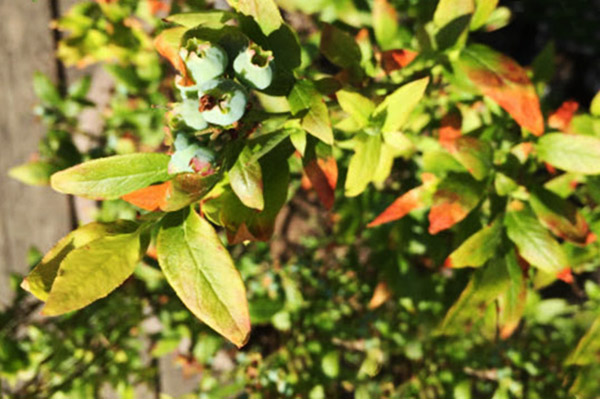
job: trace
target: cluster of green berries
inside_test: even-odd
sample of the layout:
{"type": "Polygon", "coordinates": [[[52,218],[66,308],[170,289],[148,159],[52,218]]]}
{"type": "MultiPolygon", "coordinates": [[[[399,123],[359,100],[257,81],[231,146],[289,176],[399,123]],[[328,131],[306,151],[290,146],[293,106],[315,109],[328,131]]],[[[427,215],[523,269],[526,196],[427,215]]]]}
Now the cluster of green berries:
{"type": "MultiPolygon", "coordinates": [[[[186,66],[189,76],[193,81],[191,85],[181,76],[176,78],[175,83],[182,96],[182,101],[174,107],[174,114],[190,129],[200,131],[208,128],[210,124],[224,127],[233,125],[243,117],[247,109],[248,97],[248,89],[264,90],[271,85],[273,78],[272,53],[264,50],[254,44],[246,45],[233,60],[231,71],[227,52],[219,45],[192,38],[180,50],[179,54],[186,66]],[[228,75],[238,79],[227,78],[228,75]]],[[[175,151],[169,165],[169,173],[195,172],[199,174],[207,162],[214,160],[210,150],[192,142],[184,134],[177,134],[174,145],[175,151]]]]}
{"type": "Polygon", "coordinates": [[[221,126],[230,126],[242,118],[245,112],[248,99],[248,88],[262,90],[270,86],[273,79],[272,56],[271,52],[263,50],[255,44],[250,44],[237,55],[232,64],[233,70],[237,81],[225,77],[229,66],[229,58],[226,51],[218,45],[191,38],[180,51],[180,55],[184,62],[194,85],[182,86],[182,77],[175,81],[184,101],[177,105],[175,111],[187,126],[195,130],[201,130],[207,128],[209,124],[221,126]]]}

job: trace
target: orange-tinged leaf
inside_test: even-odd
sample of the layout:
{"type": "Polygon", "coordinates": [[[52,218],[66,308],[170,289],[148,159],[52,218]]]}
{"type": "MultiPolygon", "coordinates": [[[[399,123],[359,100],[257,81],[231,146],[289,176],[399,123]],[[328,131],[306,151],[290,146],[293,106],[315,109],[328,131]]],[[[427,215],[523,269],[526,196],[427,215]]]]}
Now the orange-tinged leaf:
{"type": "Polygon", "coordinates": [[[183,86],[192,86],[194,83],[189,75],[185,64],[179,53],[180,47],[180,42],[187,29],[184,27],[177,27],[165,30],[155,38],[154,45],[159,54],[167,59],[177,71],[181,73],[184,79],[180,84],[183,86]]]}
{"type": "Polygon", "coordinates": [[[383,282],[379,282],[375,288],[373,295],[367,307],[372,310],[378,308],[388,300],[391,296],[391,292],[386,281],[381,281],[383,282]]]}
{"type": "Polygon", "coordinates": [[[328,210],[333,207],[335,199],[335,188],[337,184],[338,172],[337,164],[334,157],[328,157],[327,159],[317,158],[313,159],[304,165],[304,170],[311,186],[314,188],[321,202],[328,210]]]}
{"type": "Polygon", "coordinates": [[[464,71],[472,83],[485,95],[489,97],[508,112],[519,125],[529,130],[536,136],[541,136],[544,132],[544,121],[541,111],[538,97],[533,86],[524,69],[511,58],[483,45],[472,45],[463,50],[458,62],[459,67],[464,71]]]}
{"type": "Polygon", "coordinates": [[[161,184],[146,187],[125,195],[121,197],[121,199],[147,211],[154,211],[164,209],[171,194],[172,190],[172,184],[170,180],[161,184]]]}
{"type": "Polygon", "coordinates": [[[429,215],[429,233],[433,235],[438,233],[451,227],[465,218],[478,203],[482,193],[482,188],[480,184],[468,175],[450,175],[441,183],[433,197],[434,204],[431,209],[429,215]]]}
{"type": "Polygon", "coordinates": [[[406,49],[396,49],[382,52],[381,57],[381,61],[384,71],[388,73],[398,70],[405,67],[409,64],[418,56],[418,52],[406,49]]]}
{"type": "Polygon", "coordinates": [[[148,3],[151,14],[155,16],[161,13],[163,13],[168,14],[170,10],[170,5],[165,2],[162,1],[164,0],[148,0],[148,3]]]}
{"type": "Polygon", "coordinates": [[[383,212],[366,226],[369,228],[401,219],[410,212],[423,206],[423,203],[421,199],[423,188],[421,185],[409,191],[398,198],[383,212]]]}
{"type": "Polygon", "coordinates": [[[570,267],[566,267],[557,273],[556,278],[568,284],[572,284],[574,282],[574,278],[570,267]]]}
{"type": "Polygon", "coordinates": [[[461,137],[461,125],[462,123],[460,114],[456,113],[448,113],[442,118],[440,127],[439,136],[439,140],[441,145],[447,150],[451,153],[455,151],[455,143],[458,138],[461,137]]]}
{"type": "Polygon", "coordinates": [[[423,173],[422,177],[423,185],[417,187],[405,193],[398,198],[383,212],[367,225],[368,228],[374,227],[383,224],[401,219],[409,213],[414,210],[422,208],[428,205],[428,195],[431,188],[436,182],[435,176],[429,173],[423,173]]]}
{"type": "Polygon", "coordinates": [[[567,100],[553,113],[549,116],[548,121],[549,127],[568,133],[569,131],[569,126],[573,117],[575,113],[578,109],[579,105],[576,101],[572,100],[567,100]]]}

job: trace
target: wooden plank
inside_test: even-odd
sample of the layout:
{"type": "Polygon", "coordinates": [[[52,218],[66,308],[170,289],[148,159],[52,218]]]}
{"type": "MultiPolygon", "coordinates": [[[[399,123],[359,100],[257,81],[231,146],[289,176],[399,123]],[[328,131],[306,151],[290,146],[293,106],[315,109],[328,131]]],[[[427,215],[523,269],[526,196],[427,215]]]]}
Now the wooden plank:
{"type": "Polygon", "coordinates": [[[69,228],[68,204],[65,196],[54,193],[50,188],[34,188],[26,186],[7,177],[6,171],[11,167],[27,161],[29,155],[37,149],[38,142],[45,132],[43,126],[35,120],[32,110],[37,101],[32,86],[32,78],[35,71],[41,71],[53,77],[56,73],[56,65],[53,55],[53,47],[52,36],[49,28],[50,8],[47,1],[32,2],[28,1],[0,0],[0,14],[3,18],[3,22],[0,26],[0,55],[3,61],[3,67],[0,71],[0,85],[3,89],[3,94],[0,98],[0,138],[2,145],[0,160],[0,303],[7,301],[9,294],[7,277],[10,272],[27,273],[26,256],[28,248],[35,245],[42,251],[48,250],[69,228]]]}

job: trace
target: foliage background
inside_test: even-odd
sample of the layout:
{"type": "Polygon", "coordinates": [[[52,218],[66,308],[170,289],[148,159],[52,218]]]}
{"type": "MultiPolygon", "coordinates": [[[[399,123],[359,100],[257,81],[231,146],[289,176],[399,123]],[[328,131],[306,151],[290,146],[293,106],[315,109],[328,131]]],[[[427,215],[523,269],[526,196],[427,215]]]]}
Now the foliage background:
{"type": "MultiPolygon", "coordinates": [[[[310,195],[300,190],[283,214],[274,243],[236,248],[234,254],[250,292],[251,305],[266,314],[255,314],[254,338],[241,353],[193,320],[151,268],[139,268],[137,277],[107,299],[73,315],[51,321],[33,318],[37,306],[19,293],[13,306],[2,314],[2,358],[3,390],[16,378],[27,381],[15,397],[102,397],[105,384],[111,384],[121,398],[132,394],[131,386],[146,383],[154,393],[161,392],[156,359],[174,350],[179,353],[177,365],[187,374],[203,376],[198,389],[207,397],[235,397],[242,387],[250,387],[246,395],[257,397],[391,397],[532,397],[567,397],[565,381],[573,378],[575,370],[564,370],[561,362],[585,331],[589,315],[581,312],[582,296],[559,282],[545,290],[528,305],[529,326],[506,341],[464,334],[449,338],[432,337],[428,334],[464,286],[467,274],[452,280],[427,270],[414,270],[406,265],[390,270],[401,283],[396,292],[403,293],[374,311],[366,307],[381,277],[378,268],[357,269],[355,265],[371,253],[383,263],[395,257],[384,244],[387,231],[365,233],[356,221],[368,222],[373,203],[385,203],[374,190],[359,199],[339,203],[339,219],[334,225],[310,195]],[[162,328],[139,328],[150,309],[162,328]],[[333,233],[340,248],[329,247],[333,233]]],[[[575,98],[585,110],[598,88],[598,43],[595,31],[598,10],[587,2],[506,2],[516,17],[509,27],[475,38],[516,58],[523,65],[528,65],[551,38],[555,41],[559,60],[548,107],[555,109],[566,98],[575,98]]],[[[159,124],[151,116],[160,113],[144,104],[139,114],[129,112],[108,121],[105,135],[132,125],[150,145],[157,145],[151,133],[159,124]]],[[[597,272],[584,278],[585,311],[597,312],[600,297],[597,272]]],[[[139,101],[159,105],[166,101],[151,93],[158,77],[154,75],[139,101]]],[[[132,211],[121,205],[105,205],[98,216],[109,219],[132,211]]],[[[122,89],[125,96],[137,95],[144,82],[122,89]]],[[[127,140],[105,141],[102,148],[132,145],[127,140]]],[[[118,110],[125,102],[116,91],[113,107],[118,110]]],[[[66,106],[66,124],[78,112],[66,106]]],[[[57,123],[50,114],[42,118],[51,127],[57,123]]],[[[32,251],[31,264],[39,254],[32,251]]]]}

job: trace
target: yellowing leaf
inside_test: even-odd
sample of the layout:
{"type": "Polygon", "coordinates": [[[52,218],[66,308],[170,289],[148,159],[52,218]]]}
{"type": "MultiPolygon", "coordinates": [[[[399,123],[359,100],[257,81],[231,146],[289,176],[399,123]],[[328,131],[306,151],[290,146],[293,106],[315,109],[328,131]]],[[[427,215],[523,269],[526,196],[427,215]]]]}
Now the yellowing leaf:
{"type": "Polygon", "coordinates": [[[386,97],[384,101],[376,108],[373,115],[374,119],[378,119],[383,120],[382,132],[390,132],[401,131],[413,110],[421,100],[429,82],[429,78],[423,78],[404,85],[386,97]]]}
{"type": "Polygon", "coordinates": [[[372,180],[379,162],[380,154],[382,145],[380,136],[362,135],[355,140],[354,154],[351,158],[345,183],[345,193],[347,197],[353,197],[361,194],[372,180]]]}
{"type": "Polygon", "coordinates": [[[497,219],[490,225],[485,227],[471,236],[465,241],[454,251],[450,255],[445,262],[445,266],[453,268],[472,267],[480,267],[492,257],[494,256],[497,248],[501,242],[502,236],[502,225],[501,221],[497,219]]]}
{"type": "Polygon", "coordinates": [[[42,259],[22,282],[21,287],[28,291],[42,301],[46,301],[51,288],[53,284],[60,266],[65,257],[74,250],[106,236],[131,233],[137,229],[138,225],[135,223],[127,221],[117,221],[112,223],[98,223],[96,222],[85,225],[71,232],[57,243],[42,259]]]}
{"type": "Polygon", "coordinates": [[[42,310],[42,314],[50,316],[58,315],[82,308],[95,301],[106,296],[124,282],[133,272],[147,245],[142,244],[141,232],[139,229],[131,233],[111,235],[101,237],[69,252],[61,263],[55,279],[47,298],[46,304],[42,310]]]}
{"type": "Polygon", "coordinates": [[[162,221],[157,240],[158,261],[167,279],[178,296],[193,314],[209,326],[239,347],[243,346],[247,341],[250,333],[250,319],[244,284],[229,254],[211,225],[191,209],[188,208],[169,214],[162,221]]]}
{"type": "Polygon", "coordinates": [[[234,9],[243,14],[254,18],[265,35],[268,36],[279,28],[283,24],[283,20],[276,4],[273,0],[226,0],[234,9]]]}
{"type": "Polygon", "coordinates": [[[535,136],[541,136],[544,132],[544,121],[540,108],[539,100],[534,88],[529,79],[525,70],[512,59],[485,46],[476,44],[469,46],[463,50],[459,59],[458,65],[476,87],[485,95],[489,97],[509,113],[519,125],[531,131],[535,136]]]}
{"type": "Polygon", "coordinates": [[[356,123],[358,128],[362,128],[368,125],[371,114],[375,108],[375,106],[371,100],[358,93],[344,90],[339,90],[336,94],[337,99],[342,109],[352,117],[356,123]]]}

